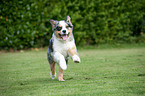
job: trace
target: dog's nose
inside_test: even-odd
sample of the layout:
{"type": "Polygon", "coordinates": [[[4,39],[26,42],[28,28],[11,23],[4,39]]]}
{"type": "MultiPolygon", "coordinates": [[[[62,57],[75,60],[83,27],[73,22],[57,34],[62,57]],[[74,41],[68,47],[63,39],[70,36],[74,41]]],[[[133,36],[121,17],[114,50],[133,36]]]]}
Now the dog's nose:
{"type": "Polygon", "coordinates": [[[66,30],[61,31],[64,33],[66,33],[66,30]]]}

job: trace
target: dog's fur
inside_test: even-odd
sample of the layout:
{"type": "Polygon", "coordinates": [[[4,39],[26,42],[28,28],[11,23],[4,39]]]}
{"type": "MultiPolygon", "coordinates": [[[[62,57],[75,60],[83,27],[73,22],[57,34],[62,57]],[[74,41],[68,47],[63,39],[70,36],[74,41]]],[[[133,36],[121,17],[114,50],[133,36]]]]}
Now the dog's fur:
{"type": "Polygon", "coordinates": [[[72,31],[73,31],[73,26],[72,24],[69,16],[67,16],[65,20],[63,20],[59,21],[50,19],[50,22],[52,26],[53,34],[51,39],[50,40],[49,46],[47,54],[47,56],[50,66],[51,71],[50,74],[53,80],[56,76],[55,66],[56,62],[59,66],[58,80],[60,81],[64,81],[63,76],[63,71],[67,69],[67,65],[69,56],[71,56],[73,60],[73,62],[78,63],[80,62],[80,59],[78,55],[74,39],[72,31]]]}

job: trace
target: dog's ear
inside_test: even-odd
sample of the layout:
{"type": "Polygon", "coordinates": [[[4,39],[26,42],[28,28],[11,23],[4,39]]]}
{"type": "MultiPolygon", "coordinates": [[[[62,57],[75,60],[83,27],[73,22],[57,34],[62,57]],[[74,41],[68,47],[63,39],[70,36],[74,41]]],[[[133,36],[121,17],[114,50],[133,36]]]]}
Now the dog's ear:
{"type": "Polygon", "coordinates": [[[52,30],[54,28],[58,21],[56,20],[50,19],[49,22],[50,22],[52,26],[52,30]]]}
{"type": "Polygon", "coordinates": [[[67,22],[72,26],[73,26],[71,22],[71,19],[69,15],[68,15],[65,20],[67,22]]]}

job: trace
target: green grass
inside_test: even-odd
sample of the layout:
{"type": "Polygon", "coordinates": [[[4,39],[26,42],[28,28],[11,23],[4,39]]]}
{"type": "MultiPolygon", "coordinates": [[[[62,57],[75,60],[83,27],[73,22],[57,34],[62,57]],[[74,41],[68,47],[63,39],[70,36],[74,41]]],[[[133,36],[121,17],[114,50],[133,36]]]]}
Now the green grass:
{"type": "MultiPolygon", "coordinates": [[[[141,46],[136,47],[116,48],[102,48],[104,49],[99,48],[93,49],[95,48],[87,49],[83,48],[79,48],[79,54],[81,58],[81,64],[74,64],[70,58],[68,68],[65,72],[64,75],[65,82],[60,82],[56,79],[52,80],[49,75],[50,71],[49,65],[46,56],[46,50],[36,51],[17,52],[13,53],[0,53],[0,96],[57,96],[64,96],[62,95],[71,96],[145,96],[145,47],[141,46]]],[[[58,65],[57,67],[57,73],[58,71],[58,65]]]]}

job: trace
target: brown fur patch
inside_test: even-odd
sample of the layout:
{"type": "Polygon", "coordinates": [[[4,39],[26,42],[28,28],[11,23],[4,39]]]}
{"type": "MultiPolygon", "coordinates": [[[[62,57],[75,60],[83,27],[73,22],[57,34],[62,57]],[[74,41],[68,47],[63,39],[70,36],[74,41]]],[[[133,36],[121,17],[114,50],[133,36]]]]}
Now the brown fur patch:
{"type": "Polygon", "coordinates": [[[50,63],[50,67],[51,69],[52,75],[55,75],[55,63],[54,61],[51,65],[50,63]]]}
{"type": "Polygon", "coordinates": [[[67,31],[69,32],[69,36],[67,37],[70,37],[72,33],[72,28],[71,28],[67,31]]]}
{"type": "Polygon", "coordinates": [[[58,79],[59,81],[63,81],[64,79],[63,78],[63,74],[64,70],[59,67],[58,79]]]}
{"type": "Polygon", "coordinates": [[[55,31],[55,34],[57,38],[61,39],[61,38],[58,34],[62,33],[60,32],[62,31],[55,31]]]}
{"type": "Polygon", "coordinates": [[[68,50],[69,55],[72,56],[78,53],[76,51],[76,46],[72,47],[74,48],[68,50]]]}

